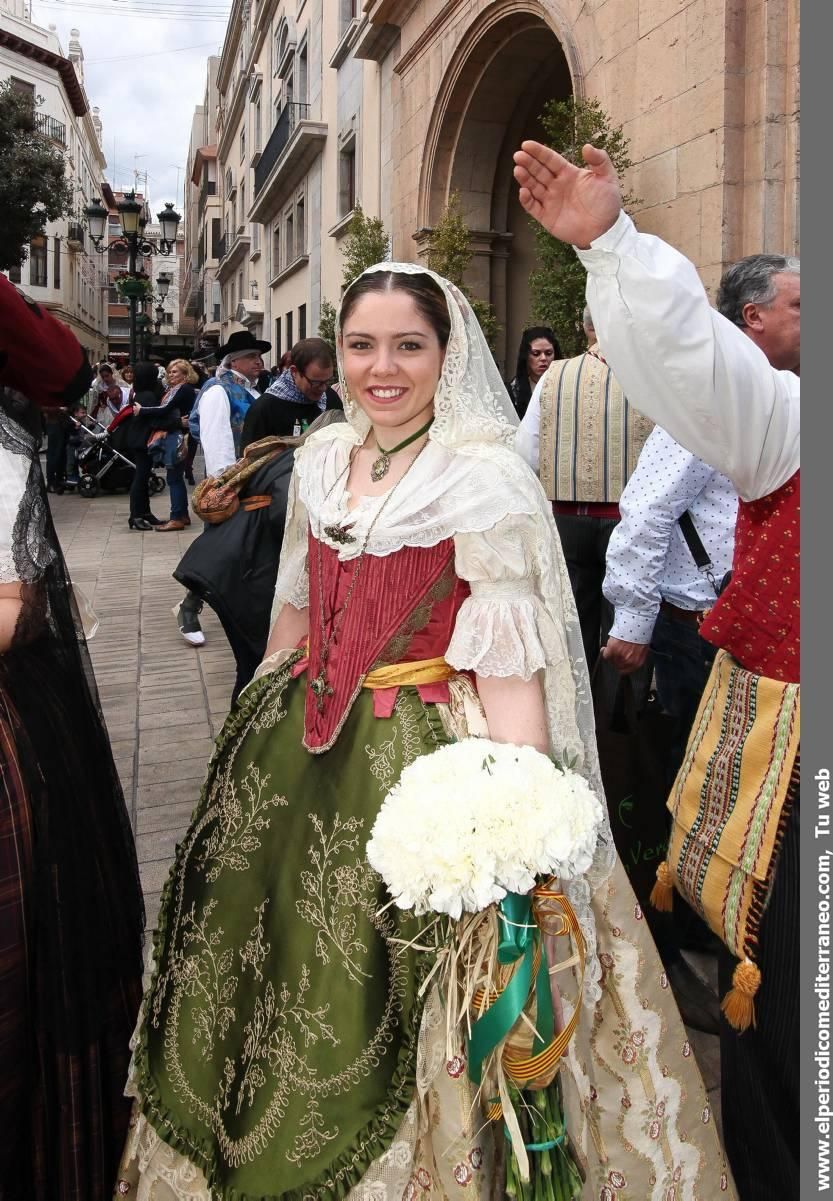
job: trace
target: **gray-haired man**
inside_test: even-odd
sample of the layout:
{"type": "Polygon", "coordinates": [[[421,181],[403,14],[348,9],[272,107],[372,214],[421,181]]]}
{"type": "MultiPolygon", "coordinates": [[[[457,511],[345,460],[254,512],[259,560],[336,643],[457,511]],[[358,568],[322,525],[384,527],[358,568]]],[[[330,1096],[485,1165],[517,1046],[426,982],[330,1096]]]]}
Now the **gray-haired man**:
{"type": "Polygon", "coordinates": [[[772,254],[756,254],[741,259],[727,269],[721,280],[716,306],[721,314],[741,329],[763,351],[774,369],[789,370],[800,376],[800,260],[794,257],[772,254]]]}

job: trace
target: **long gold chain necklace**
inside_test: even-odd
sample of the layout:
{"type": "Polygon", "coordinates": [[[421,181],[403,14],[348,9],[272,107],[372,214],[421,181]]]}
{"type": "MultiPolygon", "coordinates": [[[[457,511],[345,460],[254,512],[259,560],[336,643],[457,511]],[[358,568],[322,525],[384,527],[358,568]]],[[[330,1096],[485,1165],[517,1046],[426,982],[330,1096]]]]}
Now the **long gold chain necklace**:
{"type": "Polygon", "coordinates": [[[371,465],[370,476],[372,481],[378,483],[386,476],[390,468],[392,455],[407,447],[428,432],[434,420],[433,414],[428,422],[421,428],[404,440],[389,450],[384,450],[376,439],[377,448],[380,453],[371,465]]]}
{"type": "MultiPolygon", "coordinates": [[[[323,712],[327,697],[333,695],[333,689],[328,682],[326,671],[330,649],[343,625],[350,602],[361,573],[372,532],[394,493],[413,466],[424,449],[423,445],[414,457],[399,480],[388,492],[369,526],[360,549],[344,601],[340,609],[334,613],[331,633],[327,637],[324,604],[323,569],[323,558],[320,541],[317,542],[317,574],[319,597],[319,617],[321,642],[319,675],[309,680],[309,686],[316,700],[316,705],[319,713],[323,712]]],[[[324,527],[324,533],[332,537],[331,531],[335,528],[341,529],[342,537],[333,539],[337,541],[356,541],[352,536],[345,537],[347,530],[340,527],[324,527]]],[[[351,465],[352,459],[338,476],[324,498],[322,507],[351,465]]]]}

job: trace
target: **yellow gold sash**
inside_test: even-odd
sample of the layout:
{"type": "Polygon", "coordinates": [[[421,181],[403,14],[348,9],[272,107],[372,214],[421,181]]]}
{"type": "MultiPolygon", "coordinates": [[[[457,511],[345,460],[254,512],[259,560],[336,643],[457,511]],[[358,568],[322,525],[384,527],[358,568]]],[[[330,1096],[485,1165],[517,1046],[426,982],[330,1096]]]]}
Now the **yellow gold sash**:
{"type": "Polygon", "coordinates": [[[363,688],[377,690],[410,685],[414,686],[447,681],[458,674],[457,670],[449,665],[442,657],[425,660],[398,663],[372,670],[364,679],[363,688]]]}

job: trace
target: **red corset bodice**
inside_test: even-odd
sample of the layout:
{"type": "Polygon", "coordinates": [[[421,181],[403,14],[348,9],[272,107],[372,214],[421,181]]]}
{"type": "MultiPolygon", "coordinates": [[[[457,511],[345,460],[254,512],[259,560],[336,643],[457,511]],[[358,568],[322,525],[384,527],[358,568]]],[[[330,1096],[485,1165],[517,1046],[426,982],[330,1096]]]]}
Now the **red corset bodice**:
{"type": "MultiPolygon", "coordinates": [[[[406,547],[385,557],[369,555],[342,563],[336,551],[309,535],[309,660],[306,666],[308,682],[315,681],[322,669],[322,644],[329,639],[325,668],[327,687],[333,691],[324,695],[322,709],[311,686],[307,690],[305,718],[305,744],[309,750],[325,750],[334,743],[366,676],[372,669],[387,665],[442,657],[449,645],[457,614],[470,589],[454,572],[454,543],[449,538],[430,548],[406,547]],[[355,571],[361,573],[350,591],[355,571]]],[[[424,685],[427,700],[447,699],[447,685],[424,685]]],[[[377,715],[384,715],[387,702],[392,709],[395,692],[392,698],[374,694],[377,715]]]]}

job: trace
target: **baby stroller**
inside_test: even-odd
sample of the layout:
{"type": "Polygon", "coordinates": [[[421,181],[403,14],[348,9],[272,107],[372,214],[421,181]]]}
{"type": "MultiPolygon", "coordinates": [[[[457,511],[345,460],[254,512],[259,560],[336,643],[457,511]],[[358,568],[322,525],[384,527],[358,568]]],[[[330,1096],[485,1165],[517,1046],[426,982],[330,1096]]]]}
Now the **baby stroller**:
{"type": "MultiPolygon", "coordinates": [[[[93,422],[97,429],[90,429],[75,421],[87,444],[78,453],[78,494],[91,499],[98,496],[102,489],[107,492],[130,489],[135,468],[133,463],[111,445],[107,429],[97,420],[93,422]]],[[[164,477],[152,471],[149,480],[149,493],[155,495],[163,491],[166,485],[164,477]]]]}

